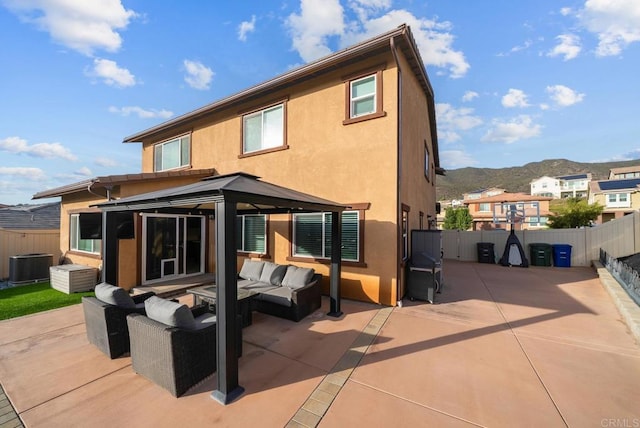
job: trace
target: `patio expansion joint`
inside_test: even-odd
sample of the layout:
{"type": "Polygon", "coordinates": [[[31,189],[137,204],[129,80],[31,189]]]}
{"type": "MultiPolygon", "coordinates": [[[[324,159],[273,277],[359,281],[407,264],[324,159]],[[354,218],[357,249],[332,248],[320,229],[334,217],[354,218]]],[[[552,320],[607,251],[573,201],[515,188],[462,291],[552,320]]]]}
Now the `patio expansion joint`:
{"type": "MultiPolygon", "coordinates": [[[[31,336],[19,338],[8,342],[2,343],[2,346],[4,346],[16,343],[27,340],[31,340],[36,339],[40,337],[49,335],[52,333],[75,327],[79,325],[84,325],[84,319],[83,322],[75,323],[76,324],[71,324],[58,328],[40,333],[31,336]]],[[[5,321],[13,321],[19,318],[14,318],[9,320],[2,320],[5,321]]],[[[27,316],[32,316],[31,314],[27,316]]]]}
{"type": "Polygon", "coordinates": [[[287,428],[304,427],[312,428],[317,427],[335,399],[373,342],[393,311],[394,307],[386,307],[381,309],[376,313],[336,364],[328,373],[290,420],[286,426],[287,428]]]}
{"type": "Polygon", "coordinates": [[[519,347],[538,380],[542,386],[561,419],[566,427],[570,427],[567,420],[560,409],[556,401],[541,376],[527,352],[512,324],[507,318],[490,289],[486,283],[478,273],[478,277],[489,295],[497,310],[500,314],[519,347]]]}

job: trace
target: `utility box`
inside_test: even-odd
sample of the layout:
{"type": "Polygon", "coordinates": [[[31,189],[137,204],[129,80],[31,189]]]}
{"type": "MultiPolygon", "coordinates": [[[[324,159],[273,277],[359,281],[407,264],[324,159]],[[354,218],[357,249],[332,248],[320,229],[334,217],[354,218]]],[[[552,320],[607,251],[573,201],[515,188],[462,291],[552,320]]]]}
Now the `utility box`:
{"type": "Polygon", "coordinates": [[[67,294],[92,290],[95,286],[97,282],[97,268],[75,264],[52,266],[50,269],[51,284],[52,288],[67,294]]]}
{"type": "Polygon", "coordinates": [[[11,256],[9,262],[9,285],[21,285],[49,280],[49,268],[52,264],[53,254],[45,254],[36,253],[32,254],[28,254],[11,256]]]}
{"type": "Polygon", "coordinates": [[[495,264],[495,258],[494,243],[490,242],[477,242],[477,247],[478,263],[486,263],[495,264]]]}

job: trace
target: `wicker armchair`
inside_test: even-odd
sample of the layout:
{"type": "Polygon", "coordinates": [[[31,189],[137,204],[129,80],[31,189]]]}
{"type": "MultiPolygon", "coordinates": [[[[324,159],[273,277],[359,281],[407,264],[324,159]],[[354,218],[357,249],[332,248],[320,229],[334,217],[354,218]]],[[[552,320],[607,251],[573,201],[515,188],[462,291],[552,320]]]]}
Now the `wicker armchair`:
{"type": "MultiPolygon", "coordinates": [[[[172,327],[139,314],[130,314],[127,318],[131,340],[131,351],[132,367],[134,371],[167,390],[175,397],[181,396],[191,387],[216,371],[216,323],[211,323],[205,327],[194,330],[172,327]]],[[[207,306],[200,306],[192,309],[193,315],[196,319],[207,312],[207,306]]]]}
{"type": "Polygon", "coordinates": [[[82,303],[85,320],[87,337],[90,342],[112,359],[116,358],[130,351],[129,331],[127,327],[126,316],[131,313],[145,314],[143,302],[155,293],[150,292],[131,297],[136,306],[135,308],[125,308],[107,303],[103,302],[95,297],[82,297],[82,303]]]}

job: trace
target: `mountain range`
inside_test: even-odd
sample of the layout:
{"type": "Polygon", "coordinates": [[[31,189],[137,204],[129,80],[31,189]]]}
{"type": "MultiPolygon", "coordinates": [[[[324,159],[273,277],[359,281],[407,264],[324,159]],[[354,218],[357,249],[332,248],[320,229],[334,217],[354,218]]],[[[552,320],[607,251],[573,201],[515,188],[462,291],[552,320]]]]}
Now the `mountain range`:
{"type": "Polygon", "coordinates": [[[523,166],[502,168],[478,168],[470,167],[450,170],[446,170],[446,175],[437,177],[436,186],[437,200],[462,199],[463,194],[486,188],[495,187],[502,188],[509,192],[517,192],[530,193],[530,181],[544,176],[557,177],[585,173],[592,173],[592,180],[601,180],[609,178],[609,169],[639,165],[640,160],[594,163],[583,163],[562,159],[552,159],[529,163],[523,166]]]}

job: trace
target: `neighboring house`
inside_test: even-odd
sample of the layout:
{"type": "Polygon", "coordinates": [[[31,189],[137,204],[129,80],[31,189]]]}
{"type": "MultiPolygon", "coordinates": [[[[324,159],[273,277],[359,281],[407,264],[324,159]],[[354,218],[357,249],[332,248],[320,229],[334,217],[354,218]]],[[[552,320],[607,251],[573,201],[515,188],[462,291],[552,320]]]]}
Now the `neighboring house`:
{"type": "Polygon", "coordinates": [[[629,178],[594,181],[590,183],[589,204],[598,203],[604,207],[603,211],[595,223],[601,224],[631,213],[640,209],[640,177],[636,178],[629,178]]]}
{"type": "Polygon", "coordinates": [[[521,193],[510,193],[506,192],[498,195],[476,199],[465,200],[464,203],[468,208],[473,220],[472,230],[510,229],[510,225],[506,221],[509,215],[509,211],[512,207],[516,209],[518,214],[522,215],[522,220],[514,224],[514,229],[518,230],[527,229],[537,229],[546,227],[549,214],[549,201],[553,198],[544,196],[534,196],[521,193]]]}
{"type": "Polygon", "coordinates": [[[585,198],[588,196],[589,186],[591,179],[591,173],[585,173],[583,174],[578,174],[554,177],[544,176],[531,181],[530,186],[530,193],[534,196],[547,196],[556,199],[571,197],[580,197],[585,198]]]}
{"type": "Polygon", "coordinates": [[[7,278],[9,274],[9,260],[11,256],[39,253],[52,254],[54,264],[58,262],[60,255],[60,202],[30,205],[6,206],[0,209],[0,278],[7,278]]]}
{"type": "Polygon", "coordinates": [[[610,169],[609,180],[617,179],[640,178],[640,165],[636,166],[624,167],[618,168],[614,168],[610,169]]]}
{"type": "Polygon", "coordinates": [[[480,189],[467,193],[463,193],[463,201],[484,198],[493,196],[505,193],[505,189],[493,187],[490,188],[480,189]]]}
{"type": "MultiPolygon", "coordinates": [[[[406,25],[290,71],[272,79],[126,138],[126,144],[141,144],[142,174],[104,177],[38,193],[34,198],[58,196],[62,198],[61,247],[73,262],[100,266],[102,244],[79,234],[79,214],[95,210],[89,206],[122,197],[195,182],[206,176],[241,172],[259,177],[264,181],[350,206],[342,215],[342,297],[393,305],[404,295],[404,265],[409,256],[410,229],[428,228],[436,215],[435,176],[443,173],[439,163],[433,92],[410,29],[406,25]]],[[[132,231],[119,241],[117,283],[126,288],[215,270],[214,219],[195,210],[185,211],[158,210],[136,213],[132,231]],[[166,272],[162,267],[169,257],[181,261],[166,272]]],[[[276,214],[242,215],[237,216],[238,264],[246,257],[310,267],[323,274],[327,291],[330,247],[326,236],[332,215],[320,213],[276,214]]]]}

